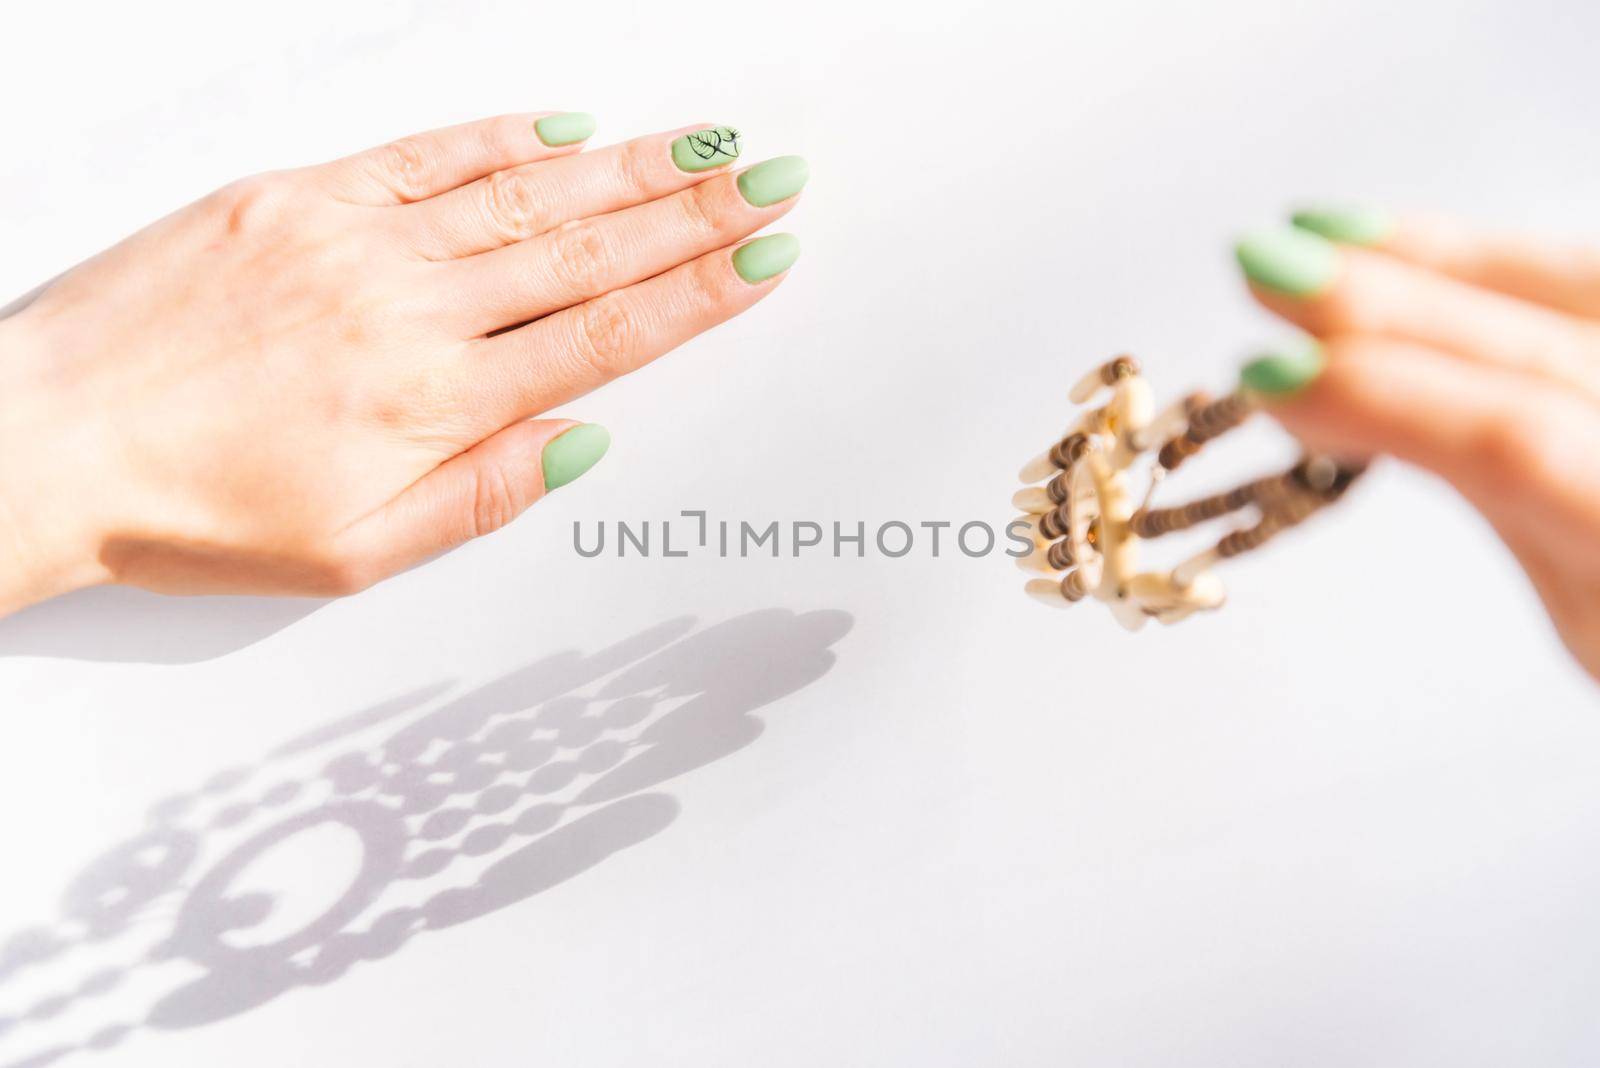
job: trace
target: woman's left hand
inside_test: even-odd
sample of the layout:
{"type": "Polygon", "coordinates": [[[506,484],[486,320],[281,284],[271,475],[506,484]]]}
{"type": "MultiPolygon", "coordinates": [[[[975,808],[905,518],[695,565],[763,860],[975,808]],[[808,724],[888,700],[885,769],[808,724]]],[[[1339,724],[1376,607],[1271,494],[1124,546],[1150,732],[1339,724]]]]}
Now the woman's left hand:
{"type": "Polygon", "coordinates": [[[741,139],[733,128],[698,125],[580,153],[595,124],[586,114],[540,113],[500,117],[410,137],[329,164],[247,178],[169,216],[58,279],[0,329],[0,614],[76,586],[118,581],[167,592],[348,593],[507,522],[552,488],[579,475],[606,450],[606,432],[567,421],[529,418],[636,368],[753,305],[779,285],[799,248],[788,234],[746,239],[787,212],[807,177],[804,161],[788,156],[736,171],[741,139]]]}

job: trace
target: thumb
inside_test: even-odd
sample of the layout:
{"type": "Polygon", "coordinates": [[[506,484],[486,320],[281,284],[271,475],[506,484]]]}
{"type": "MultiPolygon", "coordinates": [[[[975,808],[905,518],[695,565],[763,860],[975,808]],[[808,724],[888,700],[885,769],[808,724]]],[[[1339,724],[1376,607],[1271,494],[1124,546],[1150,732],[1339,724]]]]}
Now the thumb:
{"type": "Polygon", "coordinates": [[[346,530],[343,536],[354,540],[353,553],[380,575],[392,574],[460,544],[502,528],[548,492],[577,479],[602,458],[611,443],[605,427],[566,420],[528,420],[511,425],[438,466],[383,507],[346,530]]]}

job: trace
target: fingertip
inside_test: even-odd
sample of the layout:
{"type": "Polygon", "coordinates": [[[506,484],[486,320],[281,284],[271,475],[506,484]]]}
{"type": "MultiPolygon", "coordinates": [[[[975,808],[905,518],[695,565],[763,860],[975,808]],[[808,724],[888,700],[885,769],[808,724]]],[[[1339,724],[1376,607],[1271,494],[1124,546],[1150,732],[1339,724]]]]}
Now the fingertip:
{"type": "Polygon", "coordinates": [[[767,207],[779,203],[797,195],[808,182],[810,175],[809,163],[802,157],[795,154],[766,160],[740,172],[736,181],[738,190],[748,204],[755,207],[767,207]]]}
{"type": "Polygon", "coordinates": [[[1298,229],[1338,243],[1371,247],[1379,246],[1394,231],[1394,219],[1383,210],[1354,206],[1322,205],[1305,207],[1290,214],[1292,223],[1298,229]]]}
{"type": "Polygon", "coordinates": [[[544,446],[541,457],[544,485],[546,492],[562,487],[576,480],[596,465],[609,449],[611,442],[609,431],[599,424],[586,423],[574,426],[560,434],[544,446]]]}
{"type": "Polygon", "coordinates": [[[1250,282],[1272,293],[1299,299],[1315,296],[1331,286],[1338,270],[1339,254],[1335,245],[1320,235],[1287,225],[1247,233],[1235,243],[1234,252],[1237,263],[1250,282]]]}
{"type": "Polygon", "coordinates": [[[587,141],[597,130],[597,121],[593,115],[585,112],[564,112],[543,116],[535,122],[535,132],[542,143],[549,147],[562,147],[587,141]]]}
{"type": "Polygon", "coordinates": [[[1262,350],[1241,367],[1239,378],[1241,388],[1269,402],[1285,399],[1301,392],[1319,377],[1326,367],[1327,359],[1322,346],[1312,338],[1301,339],[1262,350]]]}
{"type": "Polygon", "coordinates": [[[801,250],[799,240],[793,233],[779,233],[759,237],[736,248],[732,254],[732,261],[735,271],[744,282],[751,284],[761,283],[785,272],[798,260],[801,250]]]}

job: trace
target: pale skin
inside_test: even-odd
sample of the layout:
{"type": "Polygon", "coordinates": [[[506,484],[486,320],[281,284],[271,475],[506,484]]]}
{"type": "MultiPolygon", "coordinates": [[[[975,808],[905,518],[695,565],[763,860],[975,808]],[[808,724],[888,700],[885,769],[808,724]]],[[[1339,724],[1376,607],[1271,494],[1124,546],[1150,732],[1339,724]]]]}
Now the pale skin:
{"type": "Polygon", "coordinates": [[[704,123],[590,151],[543,144],[529,112],[421,134],[323,165],[249,177],[174,213],[55,280],[0,327],[0,615],[74,588],[119,582],[168,593],[347,594],[506,523],[543,496],[542,447],[577,423],[533,417],[644,364],[763,299],[786,275],[748,284],[732,268],[732,249],[791,209],[796,198],[757,208],[738,193],[734,165],[689,174],[672,163],[670,142],[704,123]]]}
{"type": "Polygon", "coordinates": [[[1523,566],[1568,648],[1589,673],[1600,681],[1600,467],[1593,462],[1600,453],[1600,251],[1561,247],[1529,239],[1486,235],[1447,221],[1402,218],[1373,248],[1341,247],[1333,283],[1301,299],[1252,285],[1259,302],[1322,339],[1328,365],[1307,388],[1271,408],[1287,428],[1314,447],[1355,457],[1385,452],[1430,470],[1450,482],[1485,516],[1523,566]]]}

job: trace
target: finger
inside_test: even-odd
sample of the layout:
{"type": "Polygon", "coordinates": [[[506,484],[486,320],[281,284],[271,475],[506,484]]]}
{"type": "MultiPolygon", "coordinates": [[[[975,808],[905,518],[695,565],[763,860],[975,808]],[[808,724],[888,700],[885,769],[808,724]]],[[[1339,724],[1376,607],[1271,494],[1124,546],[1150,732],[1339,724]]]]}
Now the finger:
{"type": "Polygon", "coordinates": [[[385,506],[343,532],[343,554],[361,561],[370,581],[400,571],[445,550],[500,529],[550,491],[571,482],[597,463],[609,446],[610,436],[601,426],[565,420],[517,421],[431,471],[385,506]]]}
{"type": "MultiPolygon", "coordinates": [[[[1572,567],[1573,558],[1560,547],[1530,542],[1520,543],[1502,532],[1509,546],[1522,564],[1568,650],[1591,675],[1600,681],[1600,614],[1593,610],[1600,601],[1600,575],[1590,569],[1572,567]]],[[[1592,543],[1585,548],[1592,552],[1592,543]]]]}
{"type": "Polygon", "coordinates": [[[1369,250],[1338,247],[1319,236],[1288,227],[1247,237],[1237,248],[1237,255],[1259,302],[1318,336],[1373,335],[1413,342],[1487,365],[1532,375],[1600,397],[1600,327],[1541,306],[1472,286],[1369,250]]]}
{"type": "Polygon", "coordinates": [[[1600,473],[1582,460],[1600,451],[1600,422],[1593,405],[1571,392],[1499,367],[1467,364],[1449,354],[1415,344],[1379,338],[1335,338],[1321,346],[1269,354],[1246,366],[1241,380],[1291,432],[1314,448],[1350,458],[1387,452],[1447,478],[1497,524],[1559,521],[1572,529],[1592,529],[1600,520],[1600,473]]]}
{"type": "Polygon", "coordinates": [[[579,152],[596,127],[593,117],[584,113],[540,113],[504,115],[409,136],[312,169],[312,173],[334,197],[359,204],[393,205],[425,200],[491,173],[514,166],[579,152]]]}
{"type": "Polygon", "coordinates": [[[725,174],[667,197],[616,212],[570,223],[539,237],[448,265],[440,290],[444,305],[454,310],[463,336],[479,335],[529,321],[611,291],[650,278],[692,258],[731,245],[787,213],[808,176],[805,160],[790,156],[767,161],[738,174],[725,174]]]}
{"type": "Polygon", "coordinates": [[[399,221],[408,242],[420,255],[435,260],[467,256],[528,239],[573,220],[607,213],[673,193],[704,179],[708,173],[733,162],[741,152],[739,131],[731,127],[698,126],[655,134],[571,158],[501,170],[443,196],[409,207],[399,221]]]}
{"type": "Polygon", "coordinates": [[[1335,241],[1374,248],[1410,263],[1485,288],[1583,317],[1600,319],[1600,248],[1563,245],[1524,235],[1483,233],[1454,220],[1419,217],[1393,217],[1381,212],[1356,209],[1321,209],[1296,212],[1292,218],[1296,226],[1335,241]]]}
{"type": "Polygon", "coordinates": [[[519,328],[470,344],[471,373],[483,396],[481,418],[503,424],[566,401],[652,361],[687,340],[749,308],[779,285],[799,253],[798,241],[789,233],[764,236],[731,249],[720,249],[643,282],[611,292],[519,328]]]}

